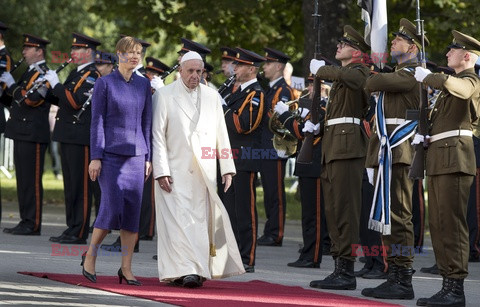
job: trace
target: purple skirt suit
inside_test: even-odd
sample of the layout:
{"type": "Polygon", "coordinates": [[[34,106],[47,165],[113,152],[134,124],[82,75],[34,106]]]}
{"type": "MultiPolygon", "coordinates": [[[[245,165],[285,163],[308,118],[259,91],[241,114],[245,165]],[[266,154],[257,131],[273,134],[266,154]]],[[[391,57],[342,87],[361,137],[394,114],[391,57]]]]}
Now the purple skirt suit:
{"type": "Polygon", "coordinates": [[[151,160],[152,93],[149,80],[133,73],[128,83],[117,69],[109,75],[99,78],[95,83],[92,99],[91,141],[90,150],[92,160],[99,159],[103,164],[98,178],[101,191],[100,207],[94,227],[102,229],[121,229],[133,232],[138,232],[145,173],[145,162],[151,160]]]}

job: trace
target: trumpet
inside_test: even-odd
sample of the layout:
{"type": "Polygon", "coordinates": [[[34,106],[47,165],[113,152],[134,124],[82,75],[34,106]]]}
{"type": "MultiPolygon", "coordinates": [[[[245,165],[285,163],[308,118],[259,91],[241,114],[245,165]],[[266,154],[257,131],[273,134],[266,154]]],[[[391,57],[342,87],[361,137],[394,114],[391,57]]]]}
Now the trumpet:
{"type": "MultiPolygon", "coordinates": [[[[283,158],[287,158],[295,154],[297,150],[297,145],[298,141],[297,137],[290,132],[280,121],[278,117],[278,113],[273,112],[269,120],[268,126],[270,131],[274,134],[272,141],[274,148],[277,152],[278,157],[283,158]]],[[[284,103],[288,106],[291,113],[291,117],[294,117],[298,122],[303,122],[300,109],[298,106],[300,99],[305,98],[308,94],[308,93],[294,100],[289,101],[284,103]]]]}

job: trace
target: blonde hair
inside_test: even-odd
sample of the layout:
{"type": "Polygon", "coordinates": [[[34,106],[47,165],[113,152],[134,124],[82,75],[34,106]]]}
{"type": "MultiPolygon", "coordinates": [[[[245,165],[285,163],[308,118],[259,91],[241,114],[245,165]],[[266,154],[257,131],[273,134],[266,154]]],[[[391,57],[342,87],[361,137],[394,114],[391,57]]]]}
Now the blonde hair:
{"type": "Polygon", "coordinates": [[[125,36],[118,41],[116,45],[116,52],[123,53],[121,54],[127,53],[132,50],[137,46],[141,46],[139,47],[142,48],[142,43],[141,45],[140,41],[133,37],[129,36],[125,36]]]}

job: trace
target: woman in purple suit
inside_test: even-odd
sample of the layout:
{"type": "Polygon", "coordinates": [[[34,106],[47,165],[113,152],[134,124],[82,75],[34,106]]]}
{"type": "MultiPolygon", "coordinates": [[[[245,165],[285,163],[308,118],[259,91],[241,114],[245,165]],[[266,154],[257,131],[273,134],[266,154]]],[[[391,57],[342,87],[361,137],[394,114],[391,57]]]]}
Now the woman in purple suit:
{"type": "Polygon", "coordinates": [[[131,269],[133,251],[139,227],[139,219],[144,181],[149,175],[151,171],[151,121],[152,117],[151,88],[149,80],[136,75],[133,71],[141,59],[142,46],[139,41],[131,37],[124,37],[117,42],[116,51],[119,57],[118,70],[97,80],[95,84],[92,99],[91,144],[90,143],[91,161],[89,167],[90,178],[94,181],[98,178],[102,193],[100,209],[95,223],[91,241],[88,251],[82,257],[83,275],[92,282],[96,282],[95,265],[98,248],[110,229],[120,229],[120,234],[122,250],[122,262],[118,274],[120,284],[124,278],[128,285],[142,285],[135,278],[131,269]]]}

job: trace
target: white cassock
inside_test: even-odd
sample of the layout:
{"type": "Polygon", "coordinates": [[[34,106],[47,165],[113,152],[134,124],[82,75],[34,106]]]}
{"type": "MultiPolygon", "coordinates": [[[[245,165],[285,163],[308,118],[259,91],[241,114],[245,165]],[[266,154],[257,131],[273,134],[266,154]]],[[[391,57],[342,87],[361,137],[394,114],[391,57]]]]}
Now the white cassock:
{"type": "MultiPolygon", "coordinates": [[[[202,157],[208,151],[210,156],[213,150],[231,149],[219,93],[200,83],[195,96],[188,91],[182,80],[178,80],[156,91],[153,98],[152,152],[153,172],[154,178],[170,175],[173,181],[171,194],[162,190],[156,181],[155,186],[155,195],[158,242],[158,268],[160,281],[168,281],[187,275],[194,274],[207,278],[221,278],[245,273],[228,215],[216,192],[216,158],[202,157]],[[200,114],[197,110],[196,102],[200,105],[200,114]],[[196,95],[200,99],[194,101],[196,95]]],[[[228,154],[228,158],[219,160],[221,174],[236,173],[232,156],[228,154]]]]}

